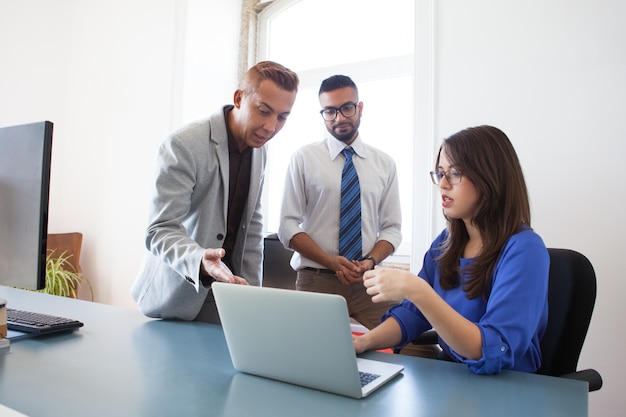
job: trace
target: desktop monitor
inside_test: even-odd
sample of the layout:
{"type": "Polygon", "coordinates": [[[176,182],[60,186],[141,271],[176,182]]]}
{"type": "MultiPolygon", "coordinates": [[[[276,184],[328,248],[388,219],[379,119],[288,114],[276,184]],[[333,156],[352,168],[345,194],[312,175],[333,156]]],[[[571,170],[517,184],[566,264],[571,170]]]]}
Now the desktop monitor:
{"type": "Polygon", "coordinates": [[[45,288],[49,187],[53,123],[47,121],[0,128],[0,284],[15,287],[37,290],[45,288]]]}

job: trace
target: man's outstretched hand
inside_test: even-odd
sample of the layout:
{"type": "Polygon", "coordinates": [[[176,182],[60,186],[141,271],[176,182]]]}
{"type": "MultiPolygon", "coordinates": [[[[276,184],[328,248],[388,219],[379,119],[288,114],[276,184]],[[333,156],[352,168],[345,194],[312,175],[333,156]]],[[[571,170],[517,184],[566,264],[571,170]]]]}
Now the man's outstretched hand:
{"type": "Polygon", "coordinates": [[[207,248],[204,253],[202,260],[202,267],[203,273],[211,277],[217,281],[219,281],[236,284],[249,285],[245,279],[234,275],[228,267],[222,261],[222,259],[225,255],[225,250],[222,248],[217,249],[211,248],[207,248]]]}

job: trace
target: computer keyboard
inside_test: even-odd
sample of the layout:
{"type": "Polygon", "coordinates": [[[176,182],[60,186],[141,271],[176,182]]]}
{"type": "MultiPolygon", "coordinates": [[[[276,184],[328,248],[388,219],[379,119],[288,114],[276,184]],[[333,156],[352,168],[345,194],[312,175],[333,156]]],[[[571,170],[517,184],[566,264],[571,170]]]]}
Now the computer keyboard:
{"type": "Polygon", "coordinates": [[[359,370],[359,374],[361,383],[361,387],[363,387],[379,377],[380,377],[380,375],[361,371],[360,372],[359,370]]]}
{"type": "Polygon", "coordinates": [[[58,316],[15,309],[7,308],[7,326],[9,330],[19,331],[25,333],[46,334],[61,331],[74,330],[83,326],[83,323],[77,320],[67,318],[58,316]]]}

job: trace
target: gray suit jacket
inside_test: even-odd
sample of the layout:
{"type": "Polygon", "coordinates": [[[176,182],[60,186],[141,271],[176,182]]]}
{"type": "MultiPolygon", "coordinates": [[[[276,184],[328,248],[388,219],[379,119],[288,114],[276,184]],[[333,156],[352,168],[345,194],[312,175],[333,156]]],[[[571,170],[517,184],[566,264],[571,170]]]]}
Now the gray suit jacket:
{"type": "MultiPolygon", "coordinates": [[[[209,291],[199,280],[201,261],[205,248],[221,248],[226,235],[229,173],[229,158],[227,132],[223,108],[207,120],[185,126],[167,138],[159,149],[156,178],[152,195],[146,239],[147,253],[139,274],[131,289],[131,295],[145,316],[193,320],[200,311],[209,291]]],[[[262,218],[260,203],[267,154],[265,147],[253,149],[249,195],[233,253],[233,273],[246,279],[252,285],[261,285],[263,251],[262,218]]]]}

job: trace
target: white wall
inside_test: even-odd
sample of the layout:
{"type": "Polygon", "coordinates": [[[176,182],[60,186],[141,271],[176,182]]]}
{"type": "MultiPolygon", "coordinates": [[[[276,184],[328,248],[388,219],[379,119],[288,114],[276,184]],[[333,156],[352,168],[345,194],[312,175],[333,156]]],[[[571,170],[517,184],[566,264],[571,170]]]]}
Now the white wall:
{"type": "Polygon", "coordinates": [[[85,275],[93,282],[96,301],[134,307],[128,292],[144,253],[143,237],[147,218],[147,207],[157,147],[168,134],[182,123],[206,116],[231,99],[236,86],[238,33],[241,2],[228,0],[206,2],[201,0],[83,0],[79,1],[63,0],[0,0],[0,127],[48,119],[54,122],[53,158],[51,177],[49,232],[81,231],[84,235],[81,263],[85,275]],[[197,42],[203,42],[205,54],[194,53],[197,42]],[[197,112],[205,106],[203,115],[197,112]]]}
{"type": "Polygon", "coordinates": [[[598,281],[597,302],[590,329],[579,364],[579,368],[594,367],[603,374],[605,387],[590,395],[590,416],[621,416],[626,408],[621,379],[626,372],[622,351],[626,342],[624,297],[626,290],[622,261],[626,223],[623,213],[626,202],[626,179],[622,179],[624,156],[626,152],[626,49],[625,2],[618,0],[529,0],[525,1],[499,0],[439,0],[434,7],[435,44],[434,136],[439,139],[468,126],[491,123],[507,133],[517,150],[526,176],[532,204],[532,225],[550,247],[572,248],[588,256],[596,270],[598,281]]]}
{"type": "MultiPolygon", "coordinates": [[[[157,146],[175,126],[204,115],[189,103],[206,103],[206,115],[232,98],[237,67],[236,57],[240,1],[222,0],[107,0],[0,0],[0,126],[50,119],[55,125],[50,212],[50,232],[81,231],[85,234],[82,263],[84,271],[94,282],[97,301],[134,307],[128,293],[142,256],[148,197],[157,146]],[[204,42],[207,54],[193,54],[195,42],[204,42]],[[183,74],[191,82],[182,85],[183,74]]],[[[624,101],[626,94],[626,27],[620,22],[626,14],[626,3],[619,0],[528,0],[524,2],[507,0],[418,0],[417,10],[431,11],[433,15],[419,21],[432,24],[433,34],[418,30],[419,46],[434,40],[432,97],[417,106],[428,114],[416,116],[430,127],[418,127],[420,143],[428,153],[443,137],[468,126],[487,123],[502,128],[510,137],[518,151],[527,179],[533,206],[533,225],[549,246],[574,248],[589,256],[598,274],[598,301],[579,367],[594,367],[604,375],[605,388],[590,395],[590,416],[617,416],[626,406],[619,378],[626,370],[620,354],[626,339],[622,326],[626,319],[622,299],[626,291],[620,258],[626,225],[621,213],[626,197],[620,157],[626,152],[624,101]]],[[[441,228],[441,217],[436,213],[436,225],[422,234],[441,228]]],[[[422,192],[425,200],[432,189],[422,192]]]]}

